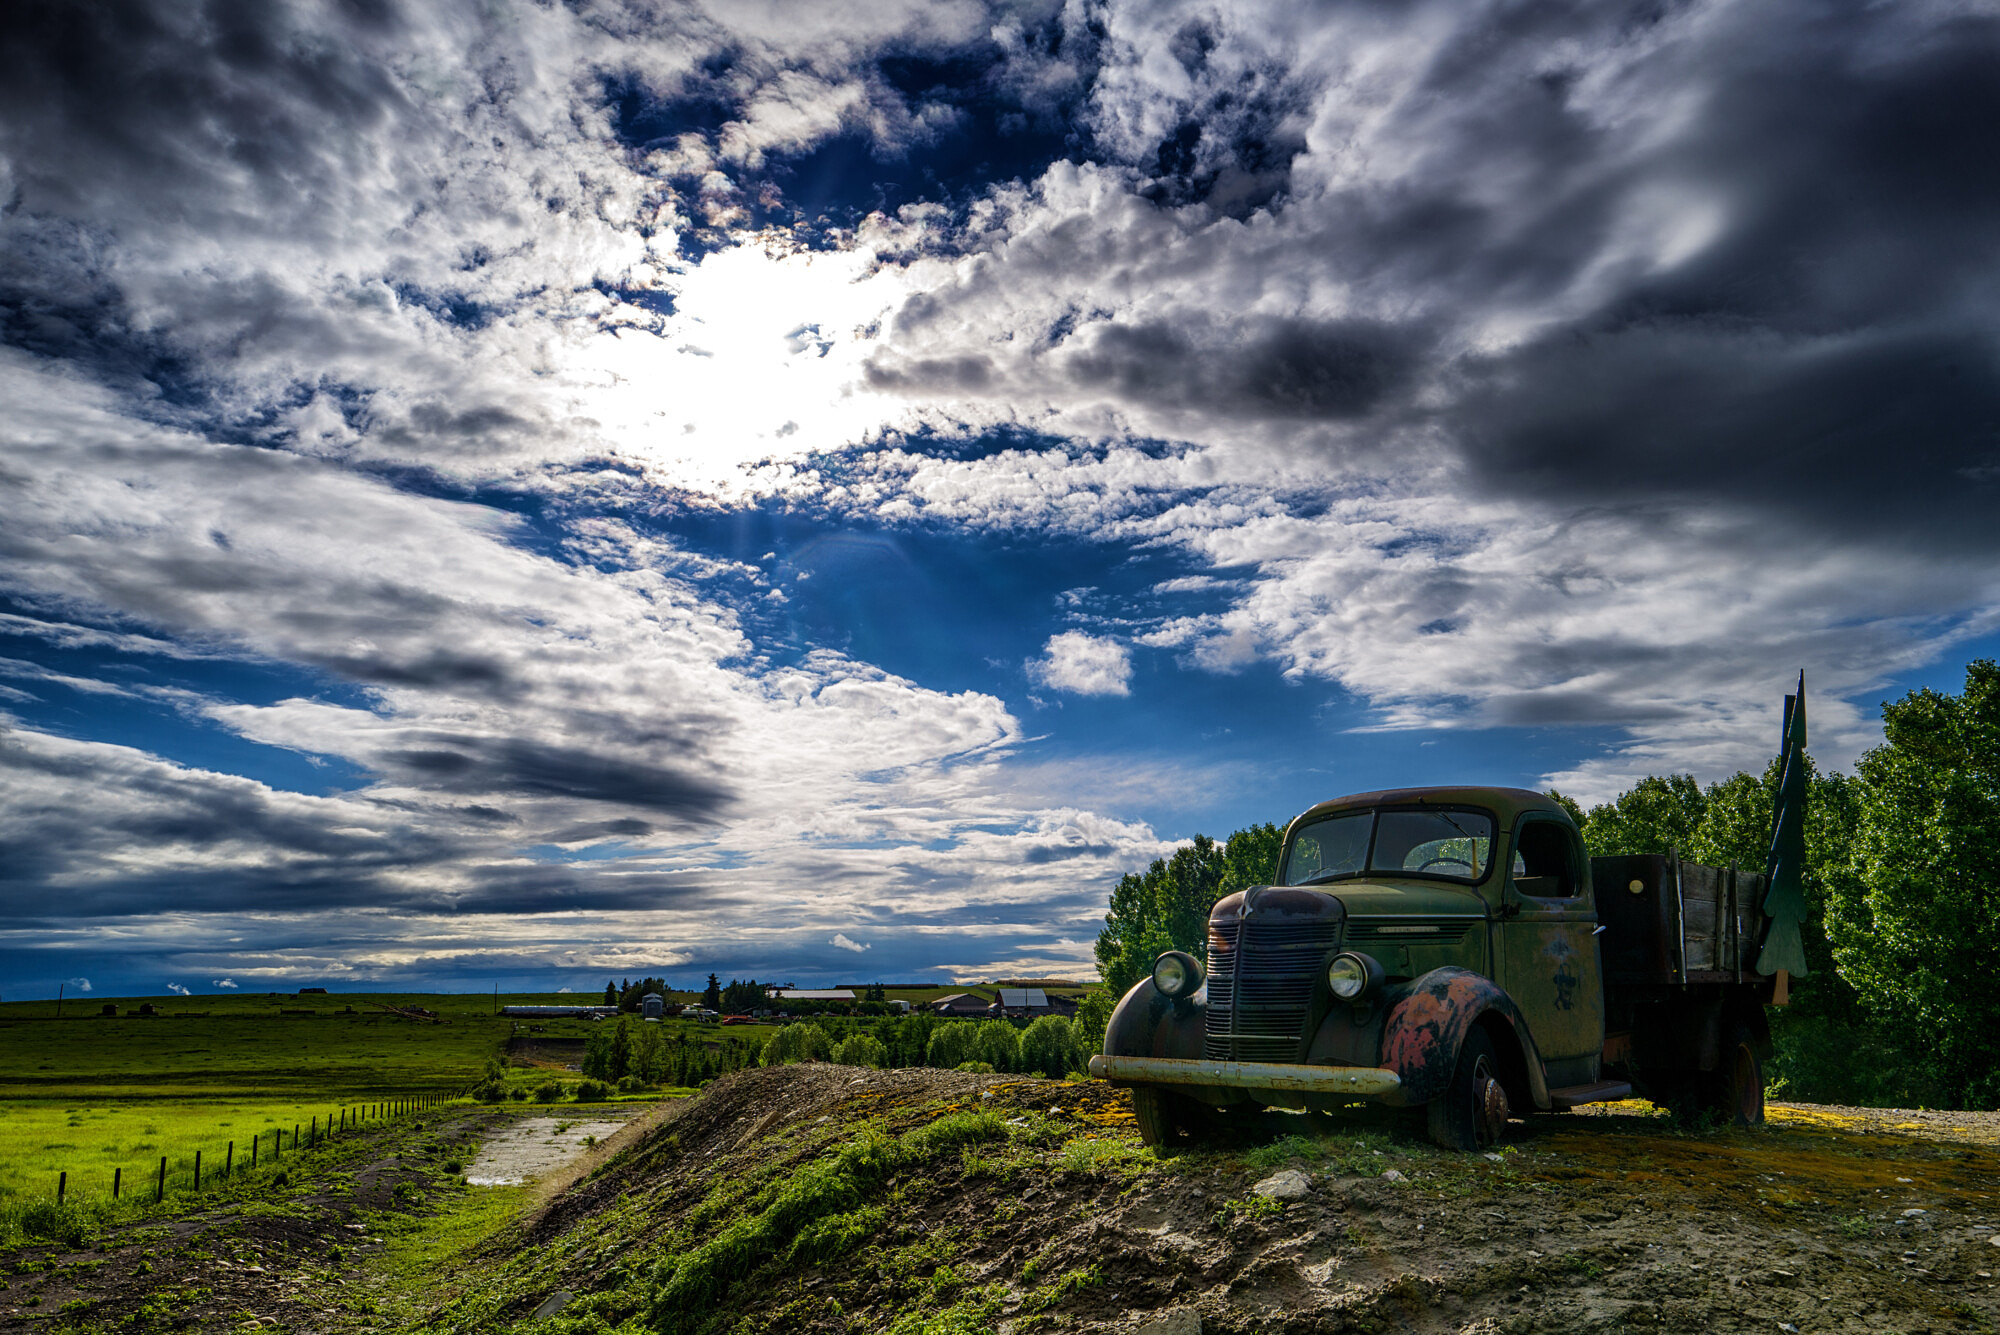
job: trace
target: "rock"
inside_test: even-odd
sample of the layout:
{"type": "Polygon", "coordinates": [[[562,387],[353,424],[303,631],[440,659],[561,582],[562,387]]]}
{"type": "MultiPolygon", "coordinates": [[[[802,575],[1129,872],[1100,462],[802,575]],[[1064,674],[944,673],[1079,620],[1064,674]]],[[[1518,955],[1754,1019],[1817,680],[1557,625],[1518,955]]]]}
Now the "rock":
{"type": "Polygon", "coordinates": [[[1287,1169],[1278,1172],[1256,1183],[1251,1190],[1258,1196],[1287,1201],[1303,1199],[1311,1193],[1310,1179],[1300,1171],[1287,1169]]]}
{"type": "Polygon", "coordinates": [[[574,1298],[573,1291],[563,1290],[551,1295],[532,1313],[535,1319],[550,1317],[558,1313],[574,1298]]]}
{"type": "Polygon", "coordinates": [[[1925,1215],[1929,1212],[1921,1208],[1910,1208],[1902,1211],[1901,1216],[1906,1219],[1925,1215]]]}
{"type": "Polygon", "coordinates": [[[1202,1323],[1198,1312],[1191,1308],[1179,1308],[1153,1319],[1138,1327],[1133,1335],[1202,1335],[1202,1323]]]}
{"type": "Polygon", "coordinates": [[[1391,1168],[1384,1171],[1381,1175],[1383,1180],[1391,1182],[1407,1182],[1409,1179],[1397,1169],[1391,1168]]]}

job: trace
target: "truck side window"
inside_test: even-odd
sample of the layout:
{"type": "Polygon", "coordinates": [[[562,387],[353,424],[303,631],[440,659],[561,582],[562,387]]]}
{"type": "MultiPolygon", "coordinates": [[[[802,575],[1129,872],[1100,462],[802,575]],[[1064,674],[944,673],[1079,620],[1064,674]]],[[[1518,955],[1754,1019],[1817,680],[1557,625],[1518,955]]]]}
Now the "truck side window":
{"type": "Polygon", "coordinates": [[[1577,879],[1571,859],[1570,838],[1567,829],[1554,821],[1536,820],[1524,823],[1520,828],[1513,871],[1515,887],[1521,894],[1537,898],[1571,898],[1577,893],[1577,879]]]}

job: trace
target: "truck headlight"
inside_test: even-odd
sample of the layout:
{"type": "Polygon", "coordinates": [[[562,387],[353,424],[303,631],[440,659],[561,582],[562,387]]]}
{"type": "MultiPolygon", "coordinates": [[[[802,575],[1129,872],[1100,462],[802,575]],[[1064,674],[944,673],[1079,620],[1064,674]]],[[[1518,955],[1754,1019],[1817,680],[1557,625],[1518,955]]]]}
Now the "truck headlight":
{"type": "Polygon", "coordinates": [[[1201,987],[1204,980],[1204,972],[1201,965],[1193,956],[1181,951],[1169,951],[1161,955],[1156,961],[1153,971],[1153,981],[1159,992],[1167,997],[1176,998],[1190,995],[1201,987]]]}
{"type": "Polygon", "coordinates": [[[1357,952],[1342,952],[1329,963],[1327,971],[1328,985],[1335,997],[1343,1001],[1359,1000],[1382,983],[1384,972],[1380,964],[1371,957],[1357,952]]]}

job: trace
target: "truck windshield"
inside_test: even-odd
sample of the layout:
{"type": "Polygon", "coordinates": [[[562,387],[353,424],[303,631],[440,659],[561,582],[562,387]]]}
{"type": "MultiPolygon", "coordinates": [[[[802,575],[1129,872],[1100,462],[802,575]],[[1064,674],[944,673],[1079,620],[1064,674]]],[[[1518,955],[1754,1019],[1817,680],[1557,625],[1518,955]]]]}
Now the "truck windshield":
{"type": "Polygon", "coordinates": [[[1482,811],[1425,809],[1345,812],[1308,823],[1297,832],[1287,853],[1281,884],[1302,885],[1370,872],[1425,875],[1475,883],[1486,875],[1494,825],[1491,817],[1482,811]]]}

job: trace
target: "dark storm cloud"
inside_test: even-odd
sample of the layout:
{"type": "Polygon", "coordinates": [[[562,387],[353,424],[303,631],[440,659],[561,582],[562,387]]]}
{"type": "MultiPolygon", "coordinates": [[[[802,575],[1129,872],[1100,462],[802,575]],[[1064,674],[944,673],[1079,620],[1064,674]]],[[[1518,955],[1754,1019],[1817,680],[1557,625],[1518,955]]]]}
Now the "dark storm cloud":
{"type": "Polygon", "coordinates": [[[1249,420],[1340,419],[1362,417],[1405,381],[1416,361],[1410,333],[1371,321],[1258,320],[1198,344],[1184,328],[1162,323],[1094,326],[1081,349],[1063,361],[1068,374],[1081,388],[1111,390],[1127,402],[1194,408],[1249,420]]]}
{"type": "Polygon", "coordinates": [[[1481,478],[1506,490],[1550,498],[1615,503],[1635,498],[1729,503],[1784,516],[1799,526],[1928,546],[1993,548],[2000,540],[2000,361],[1988,330],[1873,331],[1814,341],[1665,323],[1586,338],[1561,337],[1482,368],[1455,412],[1456,432],[1481,478]]]}
{"type": "Polygon", "coordinates": [[[382,757],[389,767],[417,777],[426,787],[438,791],[565,798],[622,805],[656,811],[683,825],[714,822],[735,800],[735,793],[713,778],[691,774],[667,766],[608,754],[604,746],[565,746],[516,737],[498,738],[459,737],[444,740],[450,744],[388,752],[382,757]]]}

